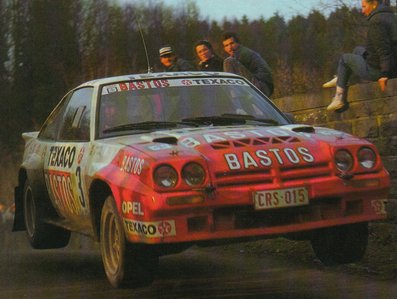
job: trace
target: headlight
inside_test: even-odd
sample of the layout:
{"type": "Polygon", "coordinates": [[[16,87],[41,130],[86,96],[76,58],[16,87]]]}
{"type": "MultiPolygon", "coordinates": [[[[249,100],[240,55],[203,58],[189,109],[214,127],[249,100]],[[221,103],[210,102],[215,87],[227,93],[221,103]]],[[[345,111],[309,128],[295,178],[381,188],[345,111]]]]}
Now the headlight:
{"type": "Polygon", "coordinates": [[[353,166],[353,158],[351,154],[348,151],[344,150],[340,150],[336,152],[335,157],[335,162],[337,169],[343,172],[349,171],[353,166]]]}
{"type": "Polygon", "coordinates": [[[362,148],[361,148],[358,153],[358,160],[361,166],[367,169],[370,169],[374,167],[376,163],[376,156],[375,152],[371,149],[366,147],[362,148]]]}
{"type": "Polygon", "coordinates": [[[182,176],[186,183],[190,186],[196,186],[201,185],[204,183],[205,179],[205,171],[201,165],[197,163],[187,163],[189,164],[185,165],[182,171],[182,176]]]}
{"type": "Polygon", "coordinates": [[[168,165],[160,165],[154,172],[154,181],[158,186],[166,188],[172,188],[176,186],[178,179],[178,175],[175,169],[168,165]]]}

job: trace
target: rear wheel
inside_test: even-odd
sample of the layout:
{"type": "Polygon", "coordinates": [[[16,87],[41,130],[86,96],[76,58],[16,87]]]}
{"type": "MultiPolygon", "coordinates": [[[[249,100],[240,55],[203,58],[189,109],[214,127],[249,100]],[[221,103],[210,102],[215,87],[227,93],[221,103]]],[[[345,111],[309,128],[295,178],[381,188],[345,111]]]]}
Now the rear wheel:
{"type": "Polygon", "coordinates": [[[312,247],[316,255],[324,265],[330,266],[355,262],[361,260],[365,253],[368,241],[368,222],[360,223],[334,227],[320,230],[316,233],[314,235],[311,241],[312,247]]]}
{"type": "Polygon", "coordinates": [[[24,210],[24,219],[27,237],[32,247],[36,249],[41,249],[60,248],[64,247],[68,244],[70,237],[70,231],[52,225],[45,222],[45,221],[49,216],[49,206],[38,198],[33,189],[28,179],[25,183],[23,198],[24,210]]]}
{"type": "Polygon", "coordinates": [[[143,246],[129,244],[125,237],[123,225],[117,210],[113,197],[109,196],[106,200],[103,207],[101,216],[100,239],[100,245],[103,263],[106,274],[109,281],[113,287],[141,287],[149,284],[153,281],[155,272],[157,268],[159,259],[157,255],[153,254],[151,250],[149,250],[143,246]]]}

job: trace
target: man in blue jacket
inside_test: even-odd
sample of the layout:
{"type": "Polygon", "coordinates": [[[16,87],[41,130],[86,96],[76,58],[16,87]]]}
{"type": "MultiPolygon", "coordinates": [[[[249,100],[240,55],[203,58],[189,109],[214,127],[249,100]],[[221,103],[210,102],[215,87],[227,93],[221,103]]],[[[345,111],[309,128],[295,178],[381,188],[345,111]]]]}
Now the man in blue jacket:
{"type": "Polygon", "coordinates": [[[236,33],[231,32],[224,33],[222,41],[224,50],[229,56],[224,61],[223,67],[225,72],[235,73],[245,77],[267,96],[270,96],[273,92],[274,86],[272,72],[266,61],[256,52],[242,45],[241,44],[236,33]]]}

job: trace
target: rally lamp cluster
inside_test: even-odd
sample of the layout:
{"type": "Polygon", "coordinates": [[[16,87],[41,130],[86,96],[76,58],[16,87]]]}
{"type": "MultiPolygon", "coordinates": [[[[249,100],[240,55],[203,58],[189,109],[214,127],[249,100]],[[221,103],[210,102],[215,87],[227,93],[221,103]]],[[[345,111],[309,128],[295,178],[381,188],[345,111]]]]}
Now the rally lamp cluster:
{"type": "MultiPolygon", "coordinates": [[[[176,169],[166,163],[157,167],[154,172],[153,176],[155,184],[160,188],[171,189],[176,188],[180,179],[179,175],[176,169]]],[[[204,187],[203,186],[206,180],[206,173],[203,167],[199,164],[194,162],[189,163],[185,164],[180,173],[181,178],[186,185],[192,188],[204,187]]],[[[173,206],[177,205],[192,204],[198,204],[204,202],[204,197],[202,193],[194,194],[168,197],[166,201],[168,205],[173,206]]]]}
{"type": "MultiPolygon", "coordinates": [[[[353,169],[355,165],[355,160],[352,153],[345,149],[341,149],[336,152],[334,160],[336,165],[337,169],[343,173],[345,173],[353,169]]],[[[361,147],[357,153],[357,160],[360,166],[365,169],[369,170],[373,169],[376,165],[377,160],[377,156],[375,152],[371,148],[367,147],[361,147]]]]}
{"type": "MultiPolygon", "coordinates": [[[[156,168],[153,175],[155,184],[159,187],[164,188],[175,188],[180,180],[179,175],[177,171],[172,166],[167,164],[163,164],[156,168]]],[[[205,182],[206,176],[206,172],[200,164],[194,162],[190,162],[185,165],[182,169],[181,174],[181,178],[188,186],[193,187],[197,187],[201,186],[205,182]]]]}

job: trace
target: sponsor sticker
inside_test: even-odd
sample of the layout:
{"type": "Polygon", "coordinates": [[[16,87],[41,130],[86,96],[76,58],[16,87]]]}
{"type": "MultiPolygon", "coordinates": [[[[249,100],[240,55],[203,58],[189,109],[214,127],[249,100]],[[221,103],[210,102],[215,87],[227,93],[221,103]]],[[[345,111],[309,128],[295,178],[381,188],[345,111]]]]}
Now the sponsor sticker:
{"type": "Polygon", "coordinates": [[[386,200],[381,199],[379,200],[372,200],[371,202],[371,206],[375,212],[376,214],[381,215],[386,215],[386,208],[385,203],[388,201],[386,200]]]}
{"type": "Polygon", "coordinates": [[[139,221],[128,219],[124,219],[124,225],[127,232],[133,235],[142,236],[149,238],[155,238],[167,236],[176,236],[175,220],[167,220],[155,222],[147,222],[139,221]]]}
{"type": "Polygon", "coordinates": [[[159,79],[143,80],[127,82],[118,83],[105,86],[102,90],[102,95],[105,95],[118,92],[129,91],[141,90],[146,89],[154,89],[170,87],[193,86],[220,85],[230,85],[249,86],[244,80],[233,78],[194,78],[184,79],[159,79]]]}
{"type": "Polygon", "coordinates": [[[156,80],[149,80],[135,81],[118,83],[105,86],[102,90],[102,95],[105,95],[118,92],[131,91],[146,89],[155,89],[167,87],[169,86],[168,80],[166,79],[158,79],[160,80],[154,79],[156,80]]]}
{"type": "Polygon", "coordinates": [[[141,203],[133,201],[134,202],[127,201],[123,201],[122,204],[122,210],[124,214],[128,214],[131,213],[134,215],[139,216],[143,216],[144,214],[141,203]]]}
{"type": "Polygon", "coordinates": [[[129,154],[125,154],[122,159],[120,165],[120,170],[127,173],[136,175],[140,175],[142,171],[145,160],[141,158],[133,156],[129,154]]]}
{"type": "Polygon", "coordinates": [[[44,174],[45,181],[48,189],[57,207],[64,211],[67,211],[72,214],[78,215],[83,213],[83,209],[85,206],[85,201],[83,196],[76,197],[75,194],[76,185],[75,178],[69,172],[57,171],[53,170],[48,172],[44,174]]]}
{"type": "Polygon", "coordinates": [[[156,145],[152,145],[148,146],[148,150],[155,151],[159,151],[172,148],[172,146],[168,144],[154,144],[156,145]]]}
{"type": "Polygon", "coordinates": [[[231,78],[194,78],[190,79],[181,79],[169,80],[170,84],[170,86],[183,86],[214,85],[233,85],[248,86],[248,85],[244,80],[231,78]]]}
{"type": "Polygon", "coordinates": [[[276,161],[280,166],[288,162],[292,164],[311,163],[315,161],[314,157],[307,148],[303,147],[299,147],[295,149],[293,148],[285,148],[281,149],[277,148],[272,148],[265,150],[258,150],[254,152],[250,152],[246,151],[238,154],[232,153],[225,153],[224,157],[229,169],[232,170],[237,170],[255,168],[272,166],[273,162],[276,161]]]}
{"type": "Polygon", "coordinates": [[[72,146],[51,146],[49,150],[49,156],[47,164],[50,167],[71,168],[72,167],[75,160],[76,154],[76,147],[72,146]]]}

